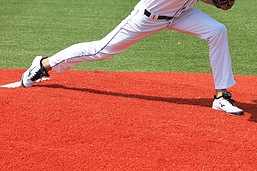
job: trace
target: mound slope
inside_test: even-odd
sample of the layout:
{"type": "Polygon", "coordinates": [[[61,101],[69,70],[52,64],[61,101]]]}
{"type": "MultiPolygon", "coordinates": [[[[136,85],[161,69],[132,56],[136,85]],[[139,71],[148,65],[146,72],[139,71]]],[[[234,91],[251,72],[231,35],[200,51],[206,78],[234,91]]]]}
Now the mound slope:
{"type": "MultiPolygon", "coordinates": [[[[236,76],[238,84],[230,90],[237,101],[237,105],[245,110],[245,116],[234,116],[211,109],[213,90],[212,74],[159,72],[114,72],[92,71],[69,71],[62,74],[51,73],[51,80],[38,83],[33,88],[0,88],[1,99],[0,104],[1,115],[0,120],[0,168],[4,170],[88,170],[241,170],[253,170],[257,168],[256,160],[257,154],[257,138],[256,133],[257,123],[257,93],[255,89],[257,82],[256,76],[236,76]]],[[[0,85],[18,81],[24,70],[15,70],[5,69],[0,71],[0,85]]]]}

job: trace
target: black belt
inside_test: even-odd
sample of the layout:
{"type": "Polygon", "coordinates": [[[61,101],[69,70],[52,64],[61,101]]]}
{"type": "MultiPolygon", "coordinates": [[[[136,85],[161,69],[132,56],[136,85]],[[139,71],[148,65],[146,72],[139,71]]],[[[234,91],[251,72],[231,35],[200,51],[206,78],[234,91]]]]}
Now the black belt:
{"type": "MultiPolygon", "coordinates": [[[[165,16],[159,16],[158,15],[157,20],[169,20],[173,19],[173,17],[165,16]]],[[[152,14],[146,9],[145,8],[144,14],[148,17],[150,17],[152,14]]],[[[153,18],[154,18],[154,17],[153,16],[153,18]]]]}

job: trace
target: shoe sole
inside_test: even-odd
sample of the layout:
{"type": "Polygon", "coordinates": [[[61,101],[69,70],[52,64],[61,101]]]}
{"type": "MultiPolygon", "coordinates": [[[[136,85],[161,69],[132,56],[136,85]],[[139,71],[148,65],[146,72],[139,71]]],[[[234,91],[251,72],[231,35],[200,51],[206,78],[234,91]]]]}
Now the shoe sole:
{"type": "Polygon", "coordinates": [[[234,112],[227,112],[219,108],[213,107],[212,108],[212,109],[222,111],[229,114],[234,115],[243,115],[244,113],[244,111],[234,112]]]}
{"type": "MultiPolygon", "coordinates": [[[[25,88],[28,88],[33,86],[34,85],[29,86],[25,86],[24,82],[23,81],[24,74],[27,72],[25,72],[22,76],[21,80],[20,83],[21,81],[21,86],[25,88]]],[[[33,84],[34,84],[34,83],[33,82],[33,84]]]]}
{"type": "Polygon", "coordinates": [[[238,112],[226,112],[229,114],[236,115],[240,115],[240,116],[244,114],[244,112],[242,111],[238,112]]]}
{"type": "MultiPolygon", "coordinates": [[[[22,75],[21,81],[21,85],[25,88],[28,88],[33,86],[34,85],[30,86],[25,86],[24,82],[23,84],[23,79],[24,75],[27,71],[22,75]]],[[[32,62],[31,67],[35,62],[36,58],[40,57],[42,56],[38,56],[34,58],[32,62]]],[[[42,59],[41,57],[40,61],[40,63],[42,59]]],[[[36,81],[35,79],[34,83],[36,81]]]]}
{"type": "Polygon", "coordinates": [[[22,87],[26,88],[26,87],[23,82],[23,79],[24,75],[22,75],[21,82],[22,87]]]}

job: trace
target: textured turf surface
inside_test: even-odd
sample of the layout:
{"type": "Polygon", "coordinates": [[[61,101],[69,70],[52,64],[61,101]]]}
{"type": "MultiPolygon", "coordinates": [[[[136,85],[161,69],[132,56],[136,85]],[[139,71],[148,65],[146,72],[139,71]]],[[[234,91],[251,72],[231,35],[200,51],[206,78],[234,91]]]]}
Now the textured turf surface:
{"type": "MultiPolygon", "coordinates": [[[[147,72],[135,72],[69,71],[63,74],[51,73],[51,80],[38,83],[32,88],[26,89],[21,87],[13,89],[0,88],[1,99],[0,104],[1,115],[0,120],[0,170],[134,170],[254,170],[257,166],[255,159],[257,152],[256,140],[257,114],[256,110],[257,96],[255,91],[256,77],[236,76],[238,83],[231,91],[237,101],[237,105],[245,110],[245,116],[235,116],[211,109],[213,92],[211,88],[213,84],[211,74],[178,73],[166,72],[155,73],[147,72]]],[[[24,70],[13,70],[5,69],[0,71],[0,85],[18,81],[24,70]]]]}

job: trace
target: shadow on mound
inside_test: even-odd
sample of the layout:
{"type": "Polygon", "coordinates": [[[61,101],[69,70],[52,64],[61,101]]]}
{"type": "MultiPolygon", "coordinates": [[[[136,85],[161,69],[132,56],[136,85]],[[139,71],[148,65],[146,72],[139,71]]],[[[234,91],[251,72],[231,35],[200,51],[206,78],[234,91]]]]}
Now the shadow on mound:
{"type": "MultiPolygon", "coordinates": [[[[87,92],[95,94],[100,94],[113,96],[129,98],[141,99],[146,100],[172,103],[179,104],[193,105],[197,106],[206,107],[210,108],[213,100],[214,99],[208,98],[197,98],[193,99],[181,98],[174,98],[153,96],[147,95],[143,95],[127,93],[114,92],[110,91],[99,90],[88,88],[87,88],[67,87],[62,85],[56,84],[51,84],[47,85],[38,85],[36,86],[51,88],[59,88],[67,90],[79,91],[83,92],[87,92]]],[[[255,104],[251,104],[239,102],[237,102],[237,106],[239,106],[246,112],[250,113],[252,115],[251,116],[248,121],[257,122],[257,100],[253,100],[255,104]]]]}

